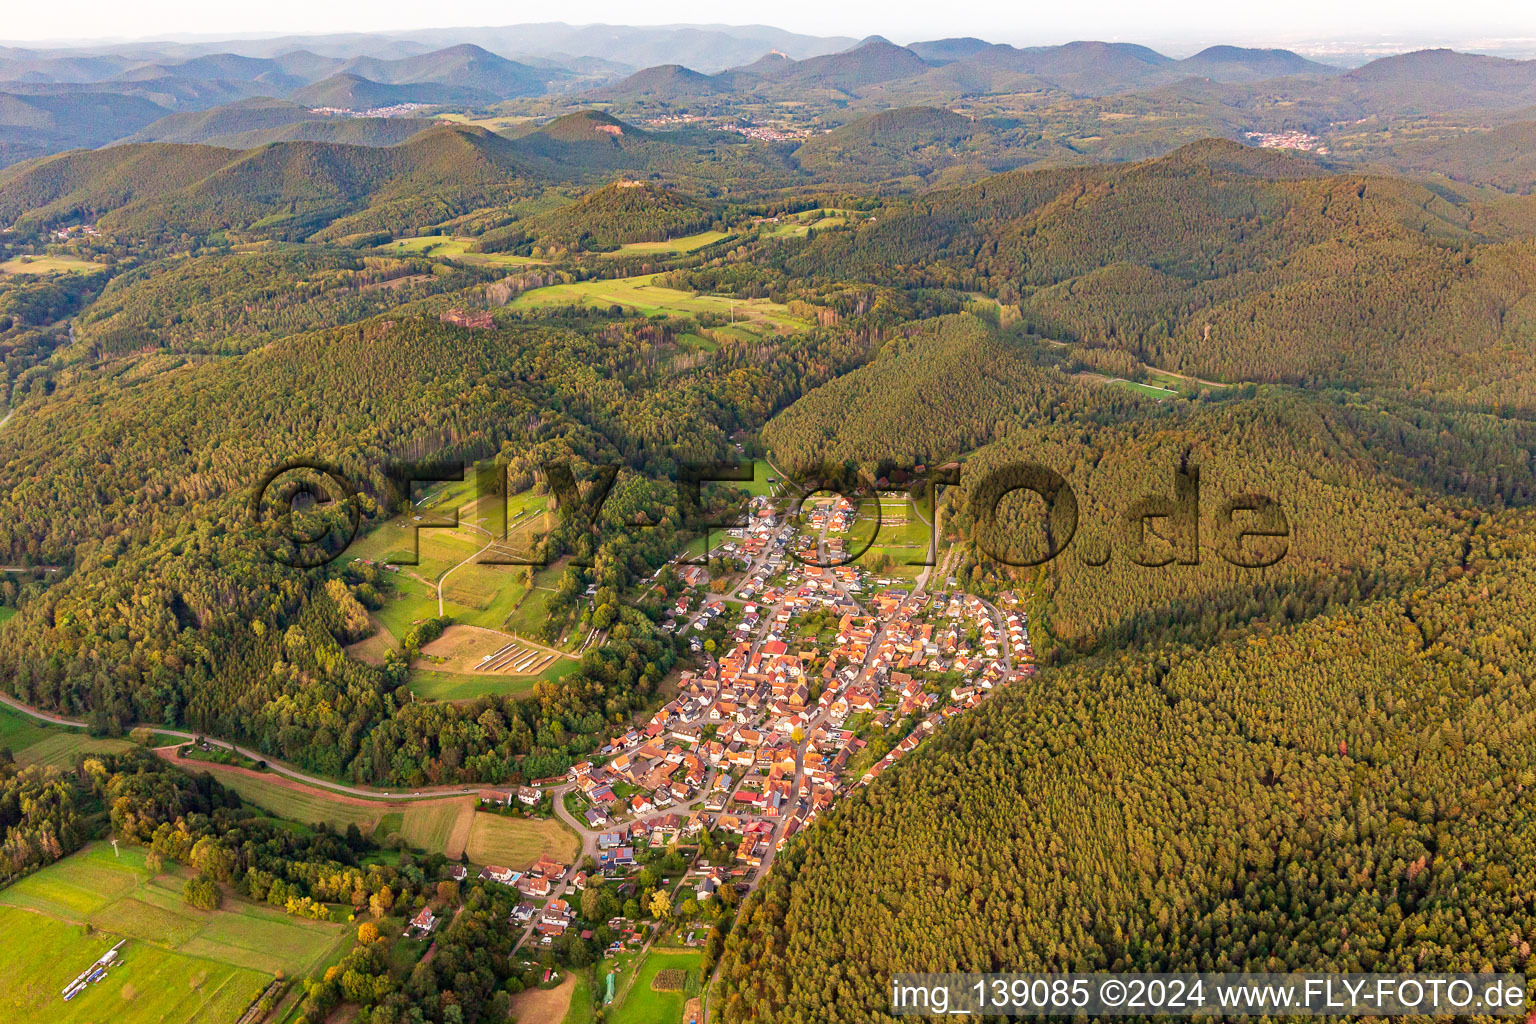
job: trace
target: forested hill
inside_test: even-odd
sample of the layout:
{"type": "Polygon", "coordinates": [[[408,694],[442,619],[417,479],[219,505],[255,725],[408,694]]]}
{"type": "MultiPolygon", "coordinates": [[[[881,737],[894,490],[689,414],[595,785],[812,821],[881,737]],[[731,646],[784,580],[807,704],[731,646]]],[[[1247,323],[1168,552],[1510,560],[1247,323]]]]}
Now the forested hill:
{"type": "Polygon", "coordinates": [[[1126,352],[1155,366],[1214,379],[1382,384],[1489,405],[1531,406],[1536,354],[1518,340],[1530,332],[1536,276],[1527,199],[1488,206],[1448,191],[1381,177],[1329,175],[1307,159],[1212,140],[1134,165],[1002,174],[965,188],[928,194],[852,233],[824,234],[783,264],[789,276],[981,291],[1021,310],[1024,319],[1051,337],[1126,352]]]}
{"type": "Polygon", "coordinates": [[[509,140],[477,128],[451,125],[422,132],[397,147],[381,148],[309,142],[278,143],[245,152],[201,146],[143,144],[67,154],[17,166],[0,175],[0,221],[26,227],[96,218],[102,230],[137,237],[200,235],[227,229],[268,237],[302,239],[343,218],[368,209],[368,217],[351,219],[352,230],[407,229],[503,201],[527,187],[509,140]]]}
{"type": "Polygon", "coordinates": [[[910,467],[963,459],[959,485],[951,491],[949,523],[963,555],[951,568],[973,591],[1013,584],[1034,595],[1030,630],[1037,651],[1061,653],[1129,643],[1150,635],[1201,639],[1258,619],[1287,622],[1386,588],[1400,587],[1456,559],[1483,507],[1536,501],[1536,431],[1527,420],[1408,408],[1389,396],[1334,391],[1302,392],[1281,388],[1206,393],[1191,402],[1159,402],[1062,372],[1061,350],[965,314],[932,320],[887,345],[876,359],[803,397],[764,428],[778,465],[806,479],[821,465],[859,464],[876,476],[881,466],[910,467]],[[1039,567],[1009,568],[992,557],[1039,563],[1047,551],[1042,506],[1008,499],[997,506],[997,527],[986,528],[971,505],[989,473],[1023,463],[1047,467],[1073,487],[1078,513],[1069,549],[1039,567]],[[1228,499],[1246,493],[1264,493],[1282,508],[1288,525],[1284,559],[1271,566],[1236,565],[1216,515],[1228,499]],[[1174,473],[1181,467],[1199,468],[1201,518],[1193,537],[1170,527],[1139,551],[1123,520],[1138,498],[1175,493],[1174,473]],[[1145,563],[1176,555],[1198,562],[1151,571],[1145,563]]]}
{"type": "MultiPolygon", "coordinates": [[[[495,329],[469,331],[439,322],[448,303],[488,305],[483,278],[468,270],[425,274],[411,261],[296,248],[180,257],[121,276],[77,327],[75,344],[25,380],[26,412],[5,426],[2,474],[17,484],[0,542],[10,563],[66,565],[0,632],[9,693],[112,731],[136,721],[175,723],[241,741],[312,770],[371,783],[482,781],[561,771],[653,700],[675,654],[646,613],[620,596],[683,546],[668,473],[678,462],[726,459],[735,432],[755,429],[801,393],[869,358],[869,340],[857,323],[814,329],[764,345],[724,345],[707,353],[683,350],[676,326],[603,314],[523,320],[503,312],[495,329]],[[354,588],[386,586],[376,568],[307,572],[278,563],[247,504],[263,470],[309,454],[339,466],[364,489],[362,513],[372,523],[394,495],[381,478],[385,466],[406,458],[476,459],[501,454],[523,490],[533,485],[533,468],[557,459],[622,466],[595,557],[593,608],[612,624],[606,642],[583,656],[581,669],[538,688],[534,698],[486,697],[465,704],[412,702],[401,660],[378,668],[347,658],[336,640],[346,634],[325,577],[338,574],[354,588]],[[367,286],[410,278],[400,292],[367,286]],[[642,512],[658,525],[633,529],[642,512]]],[[[565,612],[581,599],[587,576],[570,568],[550,606],[565,612]]],[[[558,535],[549,539],[553,559],[572,547],[558,535]]]]}
{"type": "Polygon", "coordinates": [[[896,971],[1526,971],[1536,915],[1536,738],[1526,696],[1536,665],[1536,524],[1524,514],[1492,518],[1477,528],[1465,566],[1455,562],[1416,589],[1202,649],[1154,643],[1042,673],[954,722],[782,853],[764,890],[750,898],[726,947],[717,1004],[727,1024],[889,1020],[889,978],[896,971]]]}
{"type": "Polygon", "coordinates": [[[542,239],[575,248],[612,249],[624,243],[648,241],[664,241],[704,230],[716,220],[717,212],[678,191],[646,182],[622,181],[587,195],[580,201],[532,218],[528,223],[528,230],[542,239]]]}

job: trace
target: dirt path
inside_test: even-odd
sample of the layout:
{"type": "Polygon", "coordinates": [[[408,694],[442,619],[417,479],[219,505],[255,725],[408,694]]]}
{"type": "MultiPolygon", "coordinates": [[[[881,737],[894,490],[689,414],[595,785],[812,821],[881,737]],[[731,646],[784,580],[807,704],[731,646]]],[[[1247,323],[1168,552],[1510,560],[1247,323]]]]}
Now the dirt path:
{"type": "Polygon", "coordinates": [[[443,586],[450,575],[462,566],[472,562],[497,543],[494,537],[486,545],[472,555],[445,571],[437,581],[436,588],[438,607],[438,615],[441,619],[444,615],[444,609],[443,586]]]}
{"type": "Polygon", "coordinates": [[[567,1014],[575,987],[575,976],[568,972],[564,980],[554,988],[546,990],[537,988],[527,989],[512,997],[510,1009],[512,1016],[521,1024],[560,1024],[567,1014]]]}

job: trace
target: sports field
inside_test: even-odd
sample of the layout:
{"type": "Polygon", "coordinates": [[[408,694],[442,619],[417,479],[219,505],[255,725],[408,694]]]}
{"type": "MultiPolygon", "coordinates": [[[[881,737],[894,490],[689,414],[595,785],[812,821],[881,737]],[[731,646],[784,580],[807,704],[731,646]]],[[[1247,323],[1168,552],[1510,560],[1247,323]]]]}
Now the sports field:
{"type": "Polygon", "coordinates": [[[525,292],[512,302],[512,306],[524,308],[553,305],[617,305],[633,309],[643,315],[666,315],[689,316],[698,313],[734,315],[742,326],[753,325],[788,332],[801,330],[809,326],[806,322],[790,315],[787,306],[764,299],[737,300],[727,296],[699,294],[658,286],[653,283],[657,275],[642,275],[636,277],[558,284],[525,292]]]}
{"type": "Polygon", "coordinates": [[[580,840],[565,826],[553,819],[513,818],[490,813],[475,813],[469,830],[467,851],[471,861],[478,864],[494,864],[521,870],[530,866],[542,856],[547,855],[568,865],[575,860],[580,850],[580,840]]]}
{"type": "Polygon", "coordinates": [[[0,1019],[49,1021],[64,1024],[149,1024],[155,1022],[226,1024],[235,1020],[278,971],[302,977],[348,938],[342,926],[291,917],[279,909],[227,897],[222,909],[206,913],[187,906],[180,891],[188,871],[174,864],[153,878],[145,866],[143,848],[123,846],[116,855],[109,844],[97,843],[0,891],[0,955],[7,968],[0,977],[0,1019]],[[101,953],[126,937],[119,966],[68,1004],[59,997],[62,988],[101,953]]]}

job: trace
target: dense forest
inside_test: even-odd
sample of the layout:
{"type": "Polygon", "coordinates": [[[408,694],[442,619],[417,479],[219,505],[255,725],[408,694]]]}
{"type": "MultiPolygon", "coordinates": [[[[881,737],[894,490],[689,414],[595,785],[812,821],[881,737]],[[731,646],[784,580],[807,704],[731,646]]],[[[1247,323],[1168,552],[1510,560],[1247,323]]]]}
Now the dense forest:
{"type": "Polygon", "coordinates": [[[724,955],[724,1021],[888,1020],[888,974],[905,970],[1524,971],[1535,917],[1530,858],[1536,757],[1527,702],[1536,587],[1535,523],[1521,513],[1489,518],[1472,533],[1467,559],[1397,592],[1201,648],[1155,640],[1051,669],[945,730],[898,771],[884,775],[782,856],[765,891],[750,898],[724,955]]]}
{"type": "MultiPolygon", "coordinates": [[[[87,717],[100,728],[119,731],[139,722],[192,725],[328,774],[403,785],[546,774],[608,735],[651,699],[674,656],[643,609],[619,610],[622,589],[658,567],[682,542],[672,478],[679,463],[726,459],[731,434],[756,428],[804,391],[869,357],[871,344],[856,323],[816,329],[775,346],[736,345],[701,358],[680,348],[672,326],[605,316],[506,317],[498,331],[466,331],[413,312],[406,291],[390,318],[305,333],[313,318],[343,315],[371,297],[353,282],[412,268],[388,261],[274,253],[181,260],[118,277],[79,332],[75,359],[54,361],[37,389],[53,393],[7,427],[7,476],[24,483],[6,497],[15,515],[2,540],[11,564],[68,566],[68,576],[25,607],[0,635],[13,692],[32,703],[87,717]],[[624,466],[590,577],[615,621],[607,644],[586,654],[581,671],[522,700],[489,698],[469,705],[412,703],[403,688],[403,666],[370,667],[342,655],[340,619],[317,574],[271,561],[265,528],[248,516],[255,469],[321,456],[362,486],[362,513],[371,524],[398,500],[387,471],[408,458],[469,461],[500,454],[520,490],[554,461],[624,466]],[[316,302],[292,306],[252,301],[264,265],[320,290],[316,302]],[[167,331],[153,328],[169,295],[187,311],[167,331]],[[246,354],[212,359],[190,359],[182,350],[246,354]],[[159,341],[150,351],[127,351],[140,337],[159,341]],[[645,531],[631,528],[636,513],[656,523],[645,531]],[[268,343],[290,325],[301,333],[268,343]]],[[[577,539],[555,531],[552,558],[577,539]]]]}
{"type": "Polygon", "coordinates": [[[1523,199],[1494,206],[1395,179],[1323,175],[1317,165],[1286,155],[1208,141],[1141,165],[1013,173],[901,204],[857,232],[824,233],[808,246],[765,256],[765,269],[780,264],[788,277],[986,292],[1049,338],[1117,350],[1164,369],[1227,382],[1259,381],[1375,385],[1449,396],[1480,407],[1529,406],[1531,220],[1523,199]]]}
{"type": "MultiPolygon", "coordinates": [[[[1118,95],[1090,109],[1072,89],[1101,61],[1166,87],[1161,103],[1197,105],[1213,87],[1111,47],[1055,54],[997,49],[930,59],[878,39],[853,52],[720,75],[649,74],[608,89],[616,105],[689,89],[643,127],[596,110],[501,108],[502,130],[414,118],[397,146],[287,138],[247,150],[160,140],[52,155],[0,171],[0,480],[0,689],[110,736],[161,724],[237,741],[315,774],[366,785],[513,784],[562,773],[653,712],[714,655],[668,615],[682,588],[663,568],[742,492],[714,486],[688,511],[678,481],[685,465],[771,457],[773,472],[903,483],[955,464],[937,516],[949,587],[1024,609],[1036,672],[1020,674],[787,842],[730,927],[709,1005],[728,1024],[884,1020],[893,970],[1524,970],[1536,924],[1536,747],[1528,696],[1536,667],[1536,212],[1517,124],[1435,144],[1366,146],[1350,163],[1207,138],[1167,153],[1186,120],[1149,142],[1118,95]],[[529,636],[577,652],[570,668],[508,694],[424,698],[410,662],[454,623],[442,605],[403,621],[388,651],[365,661],[355,650],[404,576],[335,556],[352,536],[414,512],[406,471],[494,466],[505,496],[537,498],[542,573],[529,636]],[[833,81],[842,106],[868,99],[900,68],[926,90],[1024,81],[1058,117],[911,105],[770,138],[750,120],[705,126],[696,114],[728,88],[770,100],[833,81]],[[263,475],[299,461],[327,467],[341,494],[307,513],[321,539],[294,538],[263,475]],[[1088,166],[1062,139],[1086,136],[1154,160],[1088,166]],[[1380,169],[1412,165],[1435,180],[1394,177],[1380,169]],[[580,515],[613,473],[600,515],[580,515]]],[[[365,940],[303,988],[296,1019],[318,1024],[346,1002],[370,1024],[463,1024],[502,1019],[523,979],[511,956],[511,893],[473,883],[440,897],[441,858],[389,857],[363,836],[265,821],[214,782],[132,750],[57,769],[0,762],[0,884],[65,856],[104,830],[198,871],[187,897],[343,903],[376,919],[399,899],[463,907],[437,932],[433,956],[402,972],[365,940]]],[[[637,896],[594,884],[584,918],[597,923],[637,896]]],[[[197,138],[231,113],[161,126],[197,138]]],[[[558,951],[591,962],[612,935],[558,951]]],[[[1356,100],[1383,86],[1364,77],[1339,86],[1356,100]]],[[[340,75],[313,95],[362,87],[340,75]]]]}

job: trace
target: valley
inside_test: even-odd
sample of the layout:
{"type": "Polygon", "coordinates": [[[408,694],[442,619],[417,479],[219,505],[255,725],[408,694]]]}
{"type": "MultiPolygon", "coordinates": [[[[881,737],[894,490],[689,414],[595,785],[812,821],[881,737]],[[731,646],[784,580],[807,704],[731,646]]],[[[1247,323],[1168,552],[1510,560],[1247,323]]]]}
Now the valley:
{"type": "Polygon", "coordinates": [[[1536,363],[1536,54],[1512,35],[1448,47],[1196,45],[814,35],[767,26],[546,25],[0,46],[0,930],[8,955],[0,1019],[205,1024],[765,1024],[895,1020],[891,978],[907,971],[1170,974],[1261,972],[1526,976],[1535,937],[1536,363]]]}

